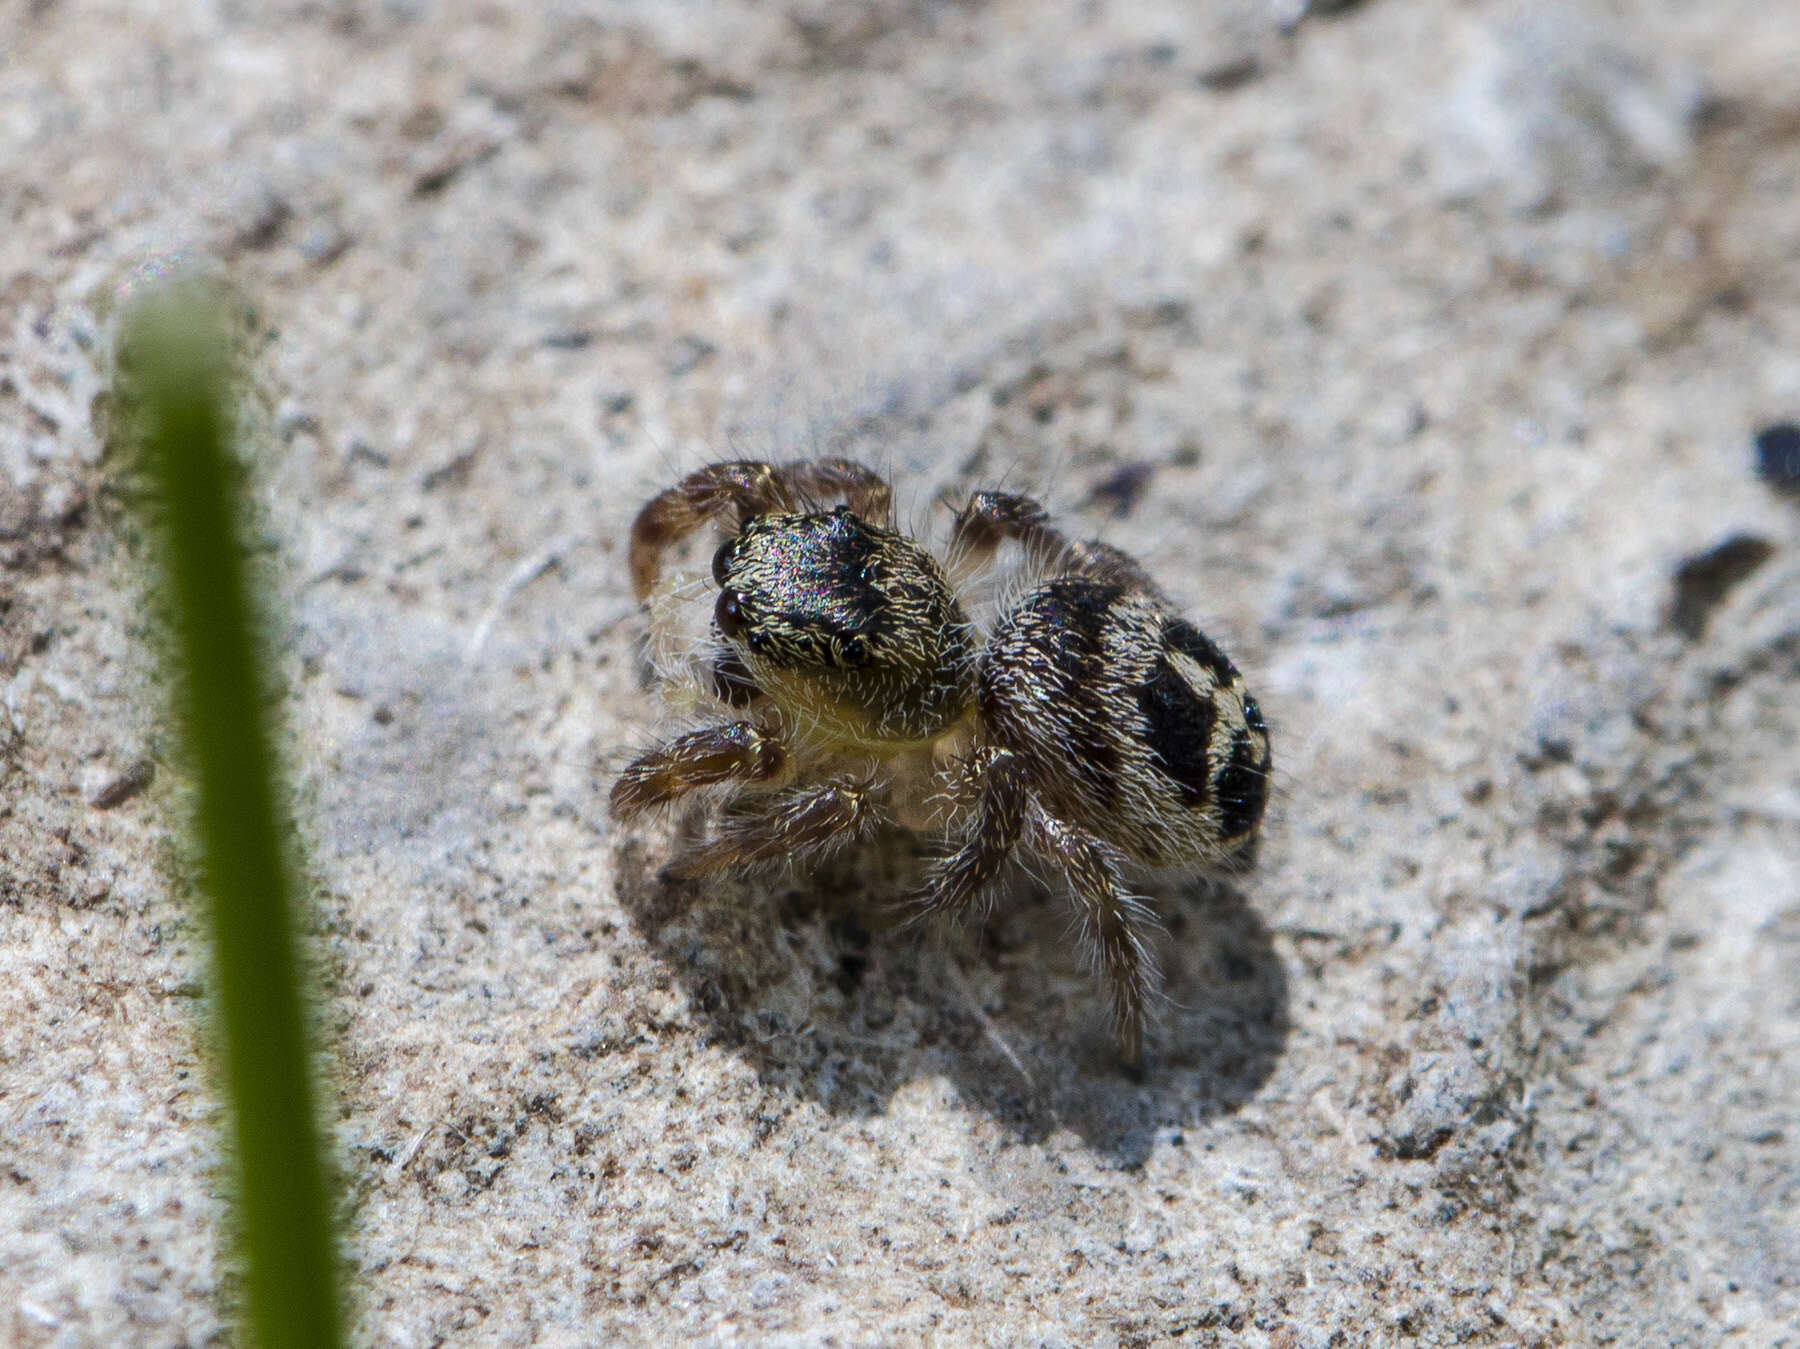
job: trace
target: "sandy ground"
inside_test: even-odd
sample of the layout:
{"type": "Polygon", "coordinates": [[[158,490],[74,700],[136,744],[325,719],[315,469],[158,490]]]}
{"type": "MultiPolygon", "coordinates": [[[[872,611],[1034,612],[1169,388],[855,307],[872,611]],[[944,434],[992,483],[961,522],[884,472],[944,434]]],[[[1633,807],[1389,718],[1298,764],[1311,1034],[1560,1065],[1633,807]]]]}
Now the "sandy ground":
{"type": "Polygon", "coordinates": [[[184,1345],[224,1339],[234,1287],[221,1263],[217,1112],[206,1089],[206,965],[170,837],[185,789],[145,666],[144,558],[100,396],[118,303],[146,278],[185,268],[228,281],[249,362],[257,565],[281,596],[274,627],[331,1048],[359,1341],[377,1345],[648,1343],[1796,1345],[1800,1333],[1800,499],[1757,474],[1753,435],[1800,408],[1800,6],[1785,0],[1543,5],[994,2],[83,4],[12,0],[0,18],[0,1340],[21,1345],[184,1345]],[[1159,891],[1170,1004],[1140,1077],[1119,1068],[1056,894],[1023,884],[982,930],[891,932],[869,915],[897,882],[877,849],[810,878],[693,888],[659,881],[673,826],[619,830],[602,809],[611,773],[661,725],[622,568],[621,531],[646,495],[710,457],[829,451],[880,463],[920,532],[942,528],[941,498],[1000,481],[1045,494],[1074,529],[1132,548],[1248,672],[1274,727],[1282,788],[1260,871],[1234,887],[1159,891]]]}

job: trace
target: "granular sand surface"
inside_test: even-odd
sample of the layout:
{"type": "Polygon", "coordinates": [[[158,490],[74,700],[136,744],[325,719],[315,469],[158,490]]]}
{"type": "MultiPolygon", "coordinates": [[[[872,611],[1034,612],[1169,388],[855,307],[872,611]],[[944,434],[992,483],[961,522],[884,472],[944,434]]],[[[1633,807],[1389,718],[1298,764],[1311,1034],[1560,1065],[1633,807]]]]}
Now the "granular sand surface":
{"type": "Polygon", "coordinates": [[[1800,414],[1800,17],[1793,0],[1566,4],[1070,3],[370,3],[9,4],[0,29],[0,1341],[56,1346],[222,1342],[237,1294],[221,1250],[220,1113],[208,1089],[206,959],[173,838],[187,788],[149,673],[144,551],[102,393],[120,302],[160,274],[216,277],[243,342],[255,567],[268,583],[296,827],[305,848],[360,1342],[374,1344],[1783,1345],[1800,1337],[1800,502],[1756,473],[1755,432],[1800,414]],[[809,875],[691,886],[658,878],[684,823],[618,828],[603,809],[611,774],[668,724],[645,677],[621,536],[644,498],[710,457],[858,455],[891,473],[908,524],[941,532],[947,501],[995,483],[1044,495],[1070,529],[1132,550],[1245,670],[1274,728],[1280,790],[1258,871],[1226,887],[1172,880],[1155,891],[1169,1003],[1140,1074],[1121,1069],[1059,893],[1024,880],[983,924],[921,934],[880,921],[904,866],[877,846],[809,875]]]}

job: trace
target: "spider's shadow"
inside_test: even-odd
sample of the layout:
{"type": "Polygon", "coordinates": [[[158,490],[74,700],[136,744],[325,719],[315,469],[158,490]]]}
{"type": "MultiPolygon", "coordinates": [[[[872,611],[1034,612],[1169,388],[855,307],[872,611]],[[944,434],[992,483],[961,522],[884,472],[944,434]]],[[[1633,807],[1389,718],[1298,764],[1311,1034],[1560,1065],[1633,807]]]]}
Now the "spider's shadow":
{"type": "Polygon", "coordinates": [[[1226,884],[1181,884],[1151,890],[1168,936],[1159,943],[1167,1002],[1150,1037],[1143,1068],[1130,1072],[1119,1063],[1100,992],[1069,935],[1068,908],[1061,896],[1024,882],[999,902],[989,920],[956,928],[895,929],[880,900],[901,892],[908,866],[897,841],[793,879],[686,884],[661,879],[635,843],[619,859],[619,895],[633,921],[687,991],[712,1034],[752,1062],[764,1082],[844,1114],[879,1114],[896,1091],[921,1077],[943,1074],[971,1107],[992,1115],[1023,1141],[1038,1141],[1065,1127],[1116,1164],[1137,1165],[1147,1157],[1157,1132],[1191,1127],[1243,1104],[1266,1082],[1284,1048],[1289,1028],[1287,976],[1266,926],[1237,890],[1226,884]]]}

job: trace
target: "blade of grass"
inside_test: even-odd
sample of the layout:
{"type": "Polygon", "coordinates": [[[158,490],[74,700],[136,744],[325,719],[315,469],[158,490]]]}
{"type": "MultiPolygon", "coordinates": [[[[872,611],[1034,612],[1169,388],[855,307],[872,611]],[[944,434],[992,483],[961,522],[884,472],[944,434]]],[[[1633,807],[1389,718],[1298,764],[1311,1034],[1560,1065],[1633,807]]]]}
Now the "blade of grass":
{"type": "Polygon", "coordinates": [[[278,794],[251,592],[239,545],[228,350],[216,316],[202,300],[177,290],[142,300],[131,314],[121,347],[122,402],[132,407],[141,436],[141,461],[160,515],[152,532],[172,621],[170,650],[177,719],[198,792],[190,827],[212,939],[216,1016],[230,1114],[248,1331],[260,1349],[330,1349],[343,1341],[328,1182],[317,1119],[302,977],[294,931],[295,893],[280,830],[278,794]]]}

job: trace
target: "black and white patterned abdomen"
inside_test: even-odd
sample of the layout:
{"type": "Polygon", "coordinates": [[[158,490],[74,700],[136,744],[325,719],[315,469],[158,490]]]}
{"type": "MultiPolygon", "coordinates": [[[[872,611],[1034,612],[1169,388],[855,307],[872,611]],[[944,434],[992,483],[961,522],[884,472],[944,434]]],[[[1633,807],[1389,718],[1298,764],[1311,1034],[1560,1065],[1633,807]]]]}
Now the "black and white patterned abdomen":
{"type": "Polygon", "coordinates": [[[1267,727],[1239,672],[1216,644],[1190,624],[1169,612],[1158,596],[1111,581],[1065,576],[1027,591],[998,621],[980,674],[979,707],[989,735],[1029,763],[1036,793],[1052,814],[1082,819],[1095,834],[1143,864],[1155,867],[1227,862],[1246,850],[1263,818],[1271,760],[1267,727]]]}

